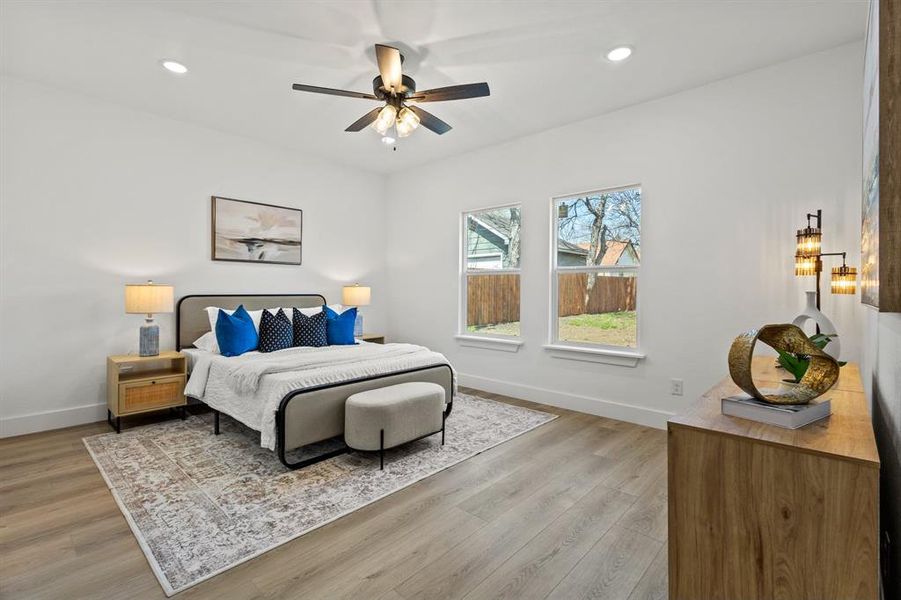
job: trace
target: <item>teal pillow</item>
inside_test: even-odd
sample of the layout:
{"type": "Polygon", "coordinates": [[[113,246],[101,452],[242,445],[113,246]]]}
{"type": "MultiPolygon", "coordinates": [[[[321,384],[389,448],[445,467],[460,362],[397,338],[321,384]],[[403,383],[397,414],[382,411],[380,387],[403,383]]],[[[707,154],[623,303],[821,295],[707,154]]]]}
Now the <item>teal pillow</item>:
{"type": "Polygon", "coordinates": [[[357,343],[354,337],[354,324],[356,319],[357,309],[356,307],[348,309],[339,314],[327,306],[323,306],[323,310],[326,314],[326,332],[327,340],[329,345],[353,345],[357,343]]]}
{"type": "Polygon", "coordinates": [[[252,319],[241,304],[231,315],[220,309],[218,314],[215,331],[217,341],[221,355],[228,357],[238,356],[244,353],[257,349],[259,341],[252,319]]]}

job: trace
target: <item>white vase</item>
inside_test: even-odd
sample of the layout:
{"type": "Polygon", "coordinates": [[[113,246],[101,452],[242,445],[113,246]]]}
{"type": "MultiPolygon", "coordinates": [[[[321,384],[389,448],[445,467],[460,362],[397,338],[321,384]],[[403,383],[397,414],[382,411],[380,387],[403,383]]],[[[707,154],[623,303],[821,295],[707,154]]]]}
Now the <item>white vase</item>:
{"type": "Polygon", "coordinates": [[[821,333],[826,334],[832,334],[836,336],[825,346],[824,351],[837,360],[839,360],[841,347],[840,338],[834,325],[816,306],[816,292],[806,291],[807,303],[804,309],[798,316],[793,319],[791,323],[803,329],[804,324],[809,320],[813,321],[819,328],[821,333]]]}

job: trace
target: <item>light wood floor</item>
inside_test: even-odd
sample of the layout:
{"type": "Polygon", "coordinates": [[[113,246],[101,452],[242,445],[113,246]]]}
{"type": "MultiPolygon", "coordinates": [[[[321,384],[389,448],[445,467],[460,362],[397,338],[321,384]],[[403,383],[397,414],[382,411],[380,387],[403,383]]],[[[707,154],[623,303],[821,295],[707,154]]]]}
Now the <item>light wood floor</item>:
{"type": "MultiPolygon", "coordinates": [[[[415,598],[604,599],[663,599],[666,594],[666,433],[661,431],[475,391],[483,396],[561,414],[559,419],[409,487],[177,595],[179,599],[210,598],[407,600],[415,598]]],[[[80,438],[109,429],[104,422],[0,441],[0,598],[161,598],[165,596],[80,438]]]]}

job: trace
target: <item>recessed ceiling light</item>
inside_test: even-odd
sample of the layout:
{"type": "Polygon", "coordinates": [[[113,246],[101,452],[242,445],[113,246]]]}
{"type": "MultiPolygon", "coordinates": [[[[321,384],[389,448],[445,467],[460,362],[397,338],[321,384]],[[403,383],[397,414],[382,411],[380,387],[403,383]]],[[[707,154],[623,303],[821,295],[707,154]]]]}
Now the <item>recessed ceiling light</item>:
{"type": "Polygon", "coordinates": [[[609,51],[606,56],[609,61],[614,62],[619,62],[624,60],[630,57],[632,53],[632,48],[625,46],[620,46],[622,47],[617,47],[609,51]]]}
{"type": "Polygon", "coordinates": [[[183,74],[187,73],[188,69],[186,66],[176,61],[170,60],[163,60],[159,62],[164,68],[173,73],[178,74],[183,74]]]}

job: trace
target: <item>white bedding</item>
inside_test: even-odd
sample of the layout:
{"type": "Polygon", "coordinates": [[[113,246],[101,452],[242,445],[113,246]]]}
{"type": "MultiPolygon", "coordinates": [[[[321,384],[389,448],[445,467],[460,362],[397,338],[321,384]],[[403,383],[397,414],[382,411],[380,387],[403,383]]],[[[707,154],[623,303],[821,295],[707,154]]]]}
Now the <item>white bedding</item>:
{"type": "Polygon", "coordinates": [[[437,364],[448,364],[445,357],[424,347],[408,344],[374,344],[362,342],[355,346],[297,347],[266,354],[253,351],[238,357],[227,357],[194,348],[182,350],[188,355],[190,374],[185,393],[230,416],[261,433],[261,446],[274,450],[276,440],[275,415],[282,398],[291,391],[308,387],[437,364]]]}

